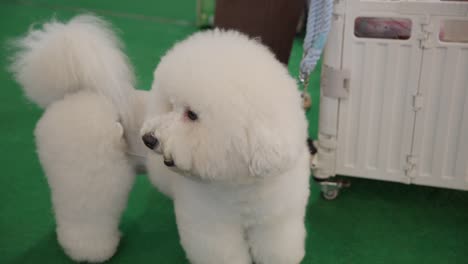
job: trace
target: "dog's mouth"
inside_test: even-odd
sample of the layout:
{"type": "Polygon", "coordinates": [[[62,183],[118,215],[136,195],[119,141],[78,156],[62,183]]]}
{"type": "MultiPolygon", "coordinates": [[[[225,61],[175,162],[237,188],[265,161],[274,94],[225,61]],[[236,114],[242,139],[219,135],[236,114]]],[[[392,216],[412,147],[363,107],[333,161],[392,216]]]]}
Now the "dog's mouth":
{"type": "Polygon", "coordinates": [[[167,156],[163,155],[163,161],[164,165],[174,172],[178,173],[183,176],[191,179],[195,179],[199,178],[202,179],[200,177],[195,175],[189,170],[185,170],[177,166],[174,160],[171,156],[167,156]]]}
{"type": "Polygon", "coordinates": [[[179,174],[189,179],[197,181],[206,182],[207,182],[207,180],[203,180],[203,178],[198,175],[193,173],[193,171],[187,170],[185,170],[177,166],[174,160],[170,154],[166,156],[166,155],[163,154],[163,161],[164,165],[170,169],[170,170],[179,174]]]}
{"type": "Polygon", "coordinates": [[[173,159],[170,159],[164,158],[164,164],[168,167],[174,167],[175,165],[175,163],[173,159]]]}
{"type": "Polygon", "coordinates": [[[173,157],[172,159],[172,155],[165,153],[163,153],[163,162],[165,166],[170,167],[174,167],[176,166],[173,157]]]}

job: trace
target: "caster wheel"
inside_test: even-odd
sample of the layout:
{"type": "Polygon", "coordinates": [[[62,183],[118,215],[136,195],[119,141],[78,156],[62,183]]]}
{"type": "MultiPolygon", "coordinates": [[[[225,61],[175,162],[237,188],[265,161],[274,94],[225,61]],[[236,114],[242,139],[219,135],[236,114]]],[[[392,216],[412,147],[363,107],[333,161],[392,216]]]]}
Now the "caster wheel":
{"type": "Polygon", "coordinates": [[[337,189],[333,189],[335,190],[331,190],[325,191],[321,193],[323,198],[327,200],[333,200],[337,198],[339,193],[339,190],[337,189]]]}

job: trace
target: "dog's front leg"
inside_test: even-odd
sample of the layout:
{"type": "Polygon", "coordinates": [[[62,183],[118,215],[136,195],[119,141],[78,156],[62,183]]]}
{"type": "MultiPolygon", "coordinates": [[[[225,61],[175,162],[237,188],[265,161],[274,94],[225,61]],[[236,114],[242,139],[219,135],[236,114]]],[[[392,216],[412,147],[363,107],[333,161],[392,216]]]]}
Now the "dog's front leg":
{"type": "Polygon", "coordinates": [[[299,213],[296,215],[292,214],[288,215],[283,218],[276,218],[271,221],[252,226],[248,230],[247,235],[251,250],[252,255],[256,264],[299,264],[303,258],[305,253],[305,240],[306,232],[303,220],[303,213],[299,213]]]}
{"type": "Polygon", "coordinates": [[[227,210],[223,210],[220,208],[212,208],[200,206],[200,199],[195,198],[191,200],[182,201],[176,197],[175,204],[177,223],[182,245],[188,258],[192,264],[252,264],[248,248],[240,222],[235,219],[235,217],[231,217],[227,210]]]}

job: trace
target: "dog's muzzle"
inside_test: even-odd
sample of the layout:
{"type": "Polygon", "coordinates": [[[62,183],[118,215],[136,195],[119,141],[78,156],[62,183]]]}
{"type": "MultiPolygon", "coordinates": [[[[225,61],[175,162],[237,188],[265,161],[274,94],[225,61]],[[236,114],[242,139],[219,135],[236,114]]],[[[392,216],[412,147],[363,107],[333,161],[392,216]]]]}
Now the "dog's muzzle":
{"type": "MultiPolygon", "coordinates": [[[[148,148],[152,150],[156,150],[160,145],[160,144],[159,140],[155,137],[153,133],[147,133],[142,136],[142,139],[144,143],[148,148]]],[[[164,164],[168,167],[174,167],[175,165],[175,163],[173,159],[171,158],[164,157],[164,164]]]]}

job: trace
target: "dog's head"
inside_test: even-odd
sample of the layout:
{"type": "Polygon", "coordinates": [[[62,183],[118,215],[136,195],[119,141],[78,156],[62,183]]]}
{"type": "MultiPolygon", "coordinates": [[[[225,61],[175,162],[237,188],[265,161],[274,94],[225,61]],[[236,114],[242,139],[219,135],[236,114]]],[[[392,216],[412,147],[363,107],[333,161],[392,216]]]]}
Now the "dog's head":
{"type": "Polygon", "coordinates": [[[293,166],[298,156],[306,146],[307,126],[295,80],[289,76],[286,68],[276,60],[271,52],[258,42],[236,32],[215,30],[196,34],[172,48],[162,59],[155,72],[148,112],[142,131],[142,138],[146,145],[155,152],[163,155],[165,164],[192,176],[207,180],[229,180],[242,181],[248,178],[255,178],[281,173],[293,166]]]}

